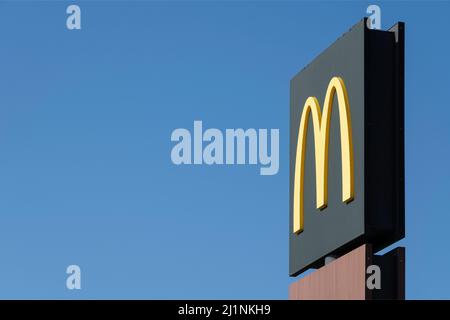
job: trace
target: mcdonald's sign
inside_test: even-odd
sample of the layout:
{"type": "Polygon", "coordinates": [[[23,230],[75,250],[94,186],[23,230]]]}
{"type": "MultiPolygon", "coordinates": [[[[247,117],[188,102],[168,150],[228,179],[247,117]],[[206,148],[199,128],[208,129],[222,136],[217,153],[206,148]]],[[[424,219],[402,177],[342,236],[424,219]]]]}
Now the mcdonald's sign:
{"type": "Polygon", "coordinates": [[[338,98],[338,103],[339,117],[341,129],[342,171],[342,196],[343,202],[349,202],[353,200],[354,194],[353,159],[353,151],[351,127],[350,113],[347,93],[343,79],[339,77],[333,77],[329,84],[325,96],[323,114],[321,112],[319,103],[316,97],[310,97],[306,100],[300,122],[299,129],[296,152],[296,158],[294,174],[293,213],[293,227],[295,233],[300,233],[303,229],[303,208],[304,170],[306,137],[309,115],[312,115],[315,149],[316,189],[317,209],[324,209],[327,205],[327,189],[329,132],[331,112],[332,108],[334,95],[337,94],[338,98]]]}
{"type": "Polygon", "coordinates": [[[292,277],[310,268],[317,268],[324,264],[324,257],[344,254],[364,243],[370,243],[377,251],[404,237],[404,23],[398,23],[387,31],[367,29],[365,18],[354,26],[291,79],[290,98],[290,159],[289,272],[292,277]]]}

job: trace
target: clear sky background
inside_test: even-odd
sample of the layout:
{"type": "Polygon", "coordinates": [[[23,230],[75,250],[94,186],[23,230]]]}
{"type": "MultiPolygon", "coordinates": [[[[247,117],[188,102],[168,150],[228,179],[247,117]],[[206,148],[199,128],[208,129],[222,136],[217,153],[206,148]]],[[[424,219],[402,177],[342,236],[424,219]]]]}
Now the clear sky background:
{"type": "MultiPolygon", "coordinates": [[[[206,2],[88,1],[56,2],[0,1],[0,298],[262,298],[285,299],[292,279],[288,277],[289,139],[289,81],[302,67],[363,17],[370,2],[206,2]],[[258,166],[174,166],[170,160],[171,132],[176,128],[192,128],[194,120],[202,120],[205,128],[280,128],[280,170],[276,176],[260,176],[258,166]],[[82,31],[66,30],[66,6],[71,3],[79,4],[82,11],[82,31]],[[79,264],[82,271],[82,290],[66,290],[66,266],[79,264]]],[[[400,20],[406,23],[406,238],[399,243],[407,247],[407,299],[450,298],[449,211],[450,148],[450,41],[450,2],[402,2],[381,2],[383,30],[400,20]]]]}

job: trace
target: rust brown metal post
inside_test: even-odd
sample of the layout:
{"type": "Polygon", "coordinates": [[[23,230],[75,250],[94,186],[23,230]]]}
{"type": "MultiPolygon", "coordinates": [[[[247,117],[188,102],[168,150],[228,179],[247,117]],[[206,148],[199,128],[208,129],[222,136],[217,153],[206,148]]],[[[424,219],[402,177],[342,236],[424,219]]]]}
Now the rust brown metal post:
{"type": "Polygon", "coordinates": [[[294,300],[342,300],[346,299],[353,300],[387,299],[405,299],[405,251],[403,247],[399,247],[383,255],[373,255],[371,244],[365,244],[357,248],[296,281],[289,286],[289,299],[294,300]],[[376,265],[380,268],[381,284],[381,289],[369,289],[366,284],[368,275],[367,268],[371,265],[376,265]]]}

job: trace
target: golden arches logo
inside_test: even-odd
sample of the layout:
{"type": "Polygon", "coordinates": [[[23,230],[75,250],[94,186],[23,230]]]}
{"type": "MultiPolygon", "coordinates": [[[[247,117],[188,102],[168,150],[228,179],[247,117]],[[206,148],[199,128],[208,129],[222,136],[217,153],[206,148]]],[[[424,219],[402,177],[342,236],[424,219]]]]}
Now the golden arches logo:
{"type": "Polygon", "coordinates": [[[352,134],[350,109],[347,92],[343,79],[339,77],[333,77],[330,81],[326,92],[324,104],[322,113],[317,97],[308,97],[304,105],[299,128],[296,152],[294,179],[293,202],[293,232],[298,234],[302,232],[304,227],[304,174],[306,141],[309,118],[311,114],[314,131],[315,153],[316,180],[316,205],[317,209],[322,209],[326,208],[328,201],[328,159],[329,131],[332,107],[335,95],[337,95],[339,112],[342,166],[342,201],[348,203],[354,199],[354,175],[353,152],[352,134]]]}

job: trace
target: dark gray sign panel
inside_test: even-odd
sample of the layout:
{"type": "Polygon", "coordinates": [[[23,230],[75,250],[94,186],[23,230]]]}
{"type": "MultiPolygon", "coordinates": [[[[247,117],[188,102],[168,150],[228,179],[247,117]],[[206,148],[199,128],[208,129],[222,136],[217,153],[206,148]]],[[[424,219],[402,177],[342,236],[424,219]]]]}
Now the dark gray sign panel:
{"type": "Polygon", "coordinates": [[[322,266],[325,256],[342,254],[364,243],[371,243],[376,251],[404,238],[404,23],[399,23],[387,31],[367,29],[365,18],[349,30],[292,79],[290,89],[290,220],[289,228],[290,260],[289,274],[295,276],[309,268],[322,266]],[[337,88],[332,98],[328,135],[328,160],[325,164],[328,175],[325,183],[327,194],[326,205],[319,210],[316,192],[316,153],[314,130],[318,128],[324,135],[325,125],[315,127],[311,107],[304,138],[304,155],[303,198],[299,197],[300,175],[298,160],[299,129],[305,104],[309,97],[316,97],[323,118],[327,89],[332,81],[339,79],[345,89],[337,88]],[[347,100],[350,142],[341,136],[341,130],[346,130],[345,119],[341,114],[343,100],[347,100]],[[348,187],[351,180],[352,194],[344,196],[343,183],[348,187]],[[344,157],[346,145],[350,145],[351,159],[344,157]],[[343,169],[351,167],[351,179],[348,171],[342,173],[343,169]],[[299,211],[299,202],[303,205],[302,216],[299,211]],[[294,191],[297,199],[294,204],[294,191]]]}

